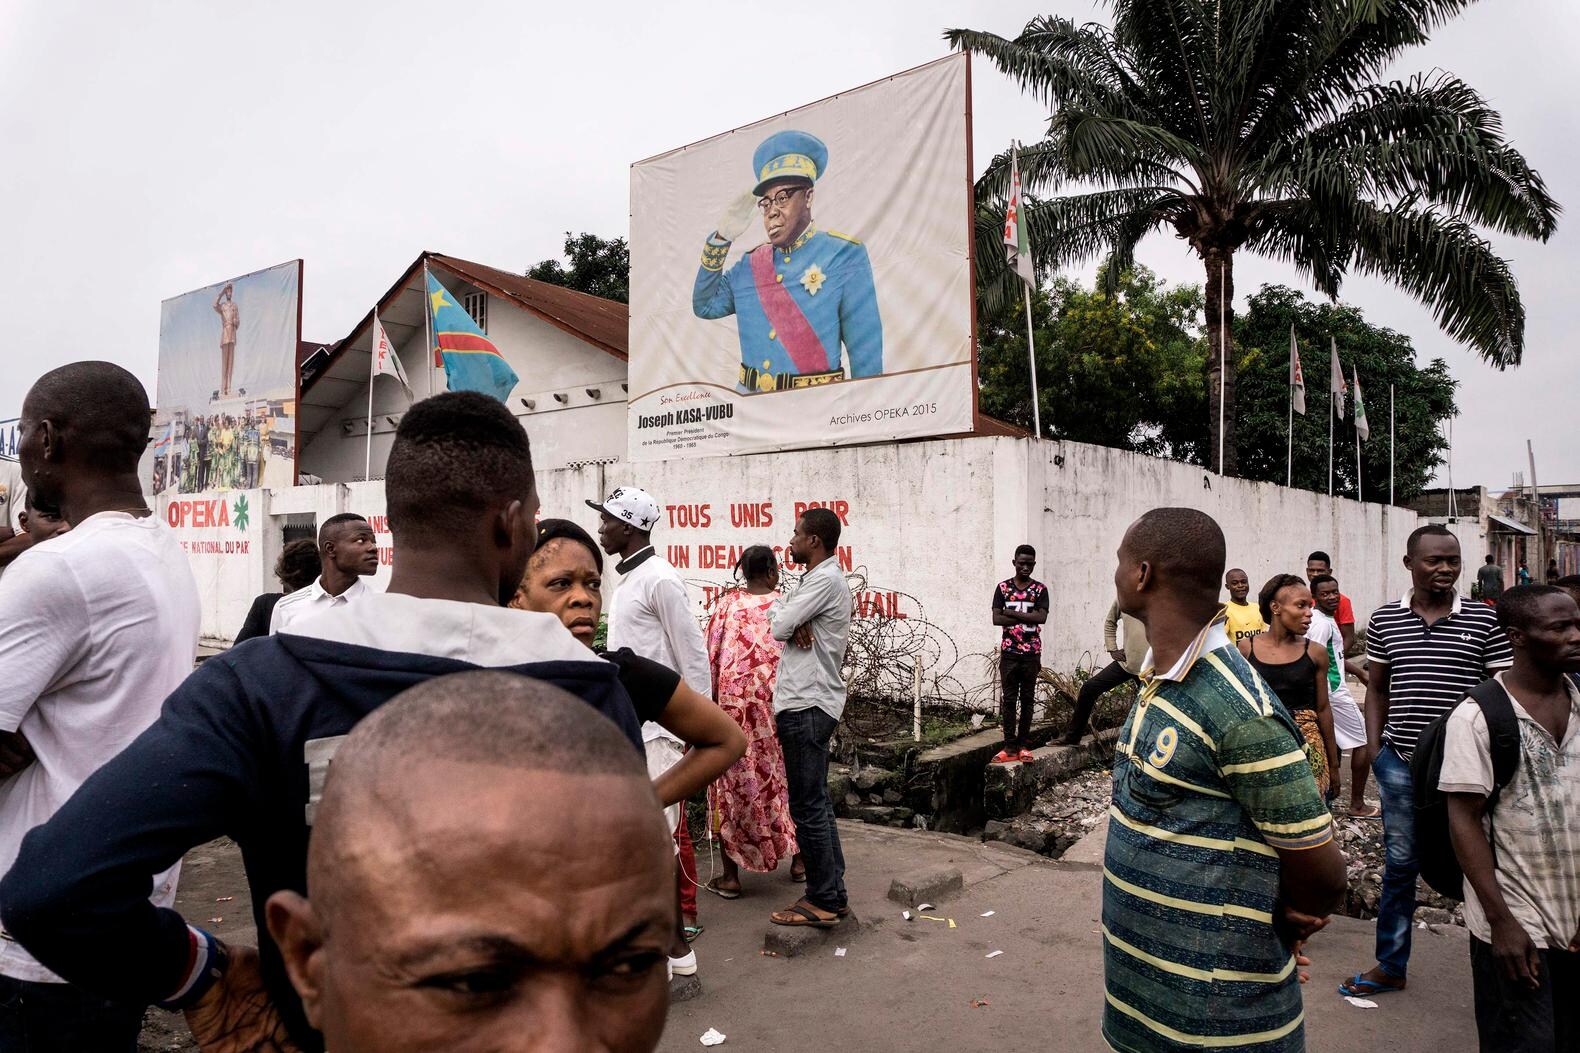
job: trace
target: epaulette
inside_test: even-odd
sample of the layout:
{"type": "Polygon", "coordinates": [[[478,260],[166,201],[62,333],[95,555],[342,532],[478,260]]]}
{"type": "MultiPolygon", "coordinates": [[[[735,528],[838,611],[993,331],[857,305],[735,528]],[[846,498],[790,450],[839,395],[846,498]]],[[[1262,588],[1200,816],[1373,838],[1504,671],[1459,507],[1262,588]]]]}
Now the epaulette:
{"type": "Polygon", "coordinates": [[[852,236],[833,230],[827,230],[826,233],[833,237],[853,244],[860,245],[862,244],[861,240],[852,236]]]}

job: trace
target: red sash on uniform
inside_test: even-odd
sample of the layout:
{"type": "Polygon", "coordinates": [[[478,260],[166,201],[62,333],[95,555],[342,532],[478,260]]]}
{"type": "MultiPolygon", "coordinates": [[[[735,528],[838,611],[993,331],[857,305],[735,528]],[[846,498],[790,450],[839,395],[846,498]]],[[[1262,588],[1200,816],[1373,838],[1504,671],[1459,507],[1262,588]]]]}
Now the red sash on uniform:
{"type": "Polygon", "coordinates": [[[777,339],[784,347],[800,373],[820,373],[830,371],[829,357],[818,336],[789,291],[777,279],[773,260],[774,246],[768,243],[749,253],[752,274],[760,303],[777,339]]]}

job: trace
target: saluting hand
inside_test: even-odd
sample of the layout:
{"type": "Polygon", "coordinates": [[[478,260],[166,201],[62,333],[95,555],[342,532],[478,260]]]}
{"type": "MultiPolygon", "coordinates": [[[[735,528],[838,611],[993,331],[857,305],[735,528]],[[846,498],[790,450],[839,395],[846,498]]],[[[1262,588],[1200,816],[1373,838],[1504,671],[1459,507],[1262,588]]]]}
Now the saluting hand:
{"type": "Polygon", "coordinates": [[[757,196],[748,190],[738,197],[726,208],[715,229],[720,240],[733,242],[747,229],[757,208],[757,196]]]}

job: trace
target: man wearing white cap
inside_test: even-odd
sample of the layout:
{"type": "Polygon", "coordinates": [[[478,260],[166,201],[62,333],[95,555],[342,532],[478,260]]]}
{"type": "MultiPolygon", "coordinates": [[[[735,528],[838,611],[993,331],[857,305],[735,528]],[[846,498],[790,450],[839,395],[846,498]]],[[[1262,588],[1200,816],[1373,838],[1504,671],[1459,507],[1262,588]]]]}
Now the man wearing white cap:
{"type": "MultiPolygon", "coordinates": [[[[657,553],[649,537],[660,516],[661,508],[652,496],[638,487],[616,487],[604,502],[586,501],[588,506],[600,512],[599,542],[606,554],[619,560],[614,569],[619,577],[608,605],[606,650],[628,648],[637,655],[677,671],[687,686],[711,698],[712,676],[705,641],[683,581],[675,568],[657,553]]],[[[687,926],[696,929],[695,861],[682,807],[676,805],[667,810],[672,831],[676,831],[680,858],[679,888],[681,909],[687,926]]],[[[655,722],[642,725],[650,775],[656,777],[681,760],[683,745],[655,722]]],[[[694,952],[671,960],[675,973],[688,974],[697,971],[694,952]]]]}

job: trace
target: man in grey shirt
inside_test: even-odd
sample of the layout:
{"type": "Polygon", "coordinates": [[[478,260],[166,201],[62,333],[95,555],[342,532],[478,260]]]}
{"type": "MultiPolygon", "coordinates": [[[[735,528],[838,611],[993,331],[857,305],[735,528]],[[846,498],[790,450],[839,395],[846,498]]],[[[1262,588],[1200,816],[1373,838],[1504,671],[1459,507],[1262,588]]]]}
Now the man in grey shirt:
{"type": "Polygon", "coordinates": [[[773,924],[832,928],[848,911],[843,857],[827,783],[830,740],[839,723],[847,697],[841,669],[847,645],[852,612],[852,597],[834,556],[842,528],[838,517],[828,509],[812,508],[797,520],[789,548],[790,557],[808,568],[793,596],[776,602],[769,613],[773,637],[787,643],[778,670],[774,704],[777,730],[785,761],[791,815],[806,869],[807,893],[794,904],[771,915],[773,924]]]}
{"type": "Polygon", "coordinates": [[[1494,557],[1490,554],[1485,557],[1485,563],[1477,572],[1477,578],[1482,600],[1495,601],[1502,595],[1504,589],[1503,569],[1494,563],[1494,557]]]}

